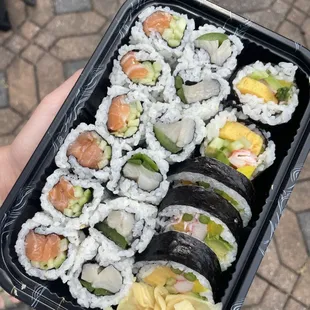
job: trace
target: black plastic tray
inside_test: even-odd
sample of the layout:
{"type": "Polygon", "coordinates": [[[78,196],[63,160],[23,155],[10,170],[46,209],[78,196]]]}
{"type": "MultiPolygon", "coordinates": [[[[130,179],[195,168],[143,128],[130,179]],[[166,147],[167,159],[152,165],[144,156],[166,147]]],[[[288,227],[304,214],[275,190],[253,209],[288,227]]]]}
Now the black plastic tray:
{"type": "Polygon", "coordinates": [[[228,11],[206,1],[196,0],[185,2],[178,0],[155,1],[151,0],[128,0],[119,11],[70,94],[0,210],[0,285],[7,291],[36,309],[82,309],[71,296],[67,287],[60,280],[49,282],[29,277],[19,263],[14,248],[18,232],[22,224],[40,210],[39,197],[47,176],[55,170],[54,158],[59,148],[70,130],[81,122],[93,123],[96,110],[106,94],[109,83],[108,76],[112,69],[112,61],[117,55],[117,51],[121,45],[127,43],[130,30],[140,12],[146,7],[152,5],[167,5],[176,11],[185,13],[196,20],[196,27],[205,23],[212,23],[225,28],[228,32],[237,34],[244,42],[246,48],[238,58],[238,68],[257,60],[276,63],[283,61],[289,61],[299,66],[296,79],[300,92],[299,99],[300,103],[289,123],[273,127],[263,126],[270,130],[277,147],[276,152],[277,158],[273,166],[260,175],[253,183],[258,194],[253,213],[253,217],[243,236],[237,261],[223,276],[220,287],[224,309],[240,309],[251,283],[273,234],[308,153],[310,144],[310,111],[309,98],[310,52],[299,44],[291,41],[228,11]]]}

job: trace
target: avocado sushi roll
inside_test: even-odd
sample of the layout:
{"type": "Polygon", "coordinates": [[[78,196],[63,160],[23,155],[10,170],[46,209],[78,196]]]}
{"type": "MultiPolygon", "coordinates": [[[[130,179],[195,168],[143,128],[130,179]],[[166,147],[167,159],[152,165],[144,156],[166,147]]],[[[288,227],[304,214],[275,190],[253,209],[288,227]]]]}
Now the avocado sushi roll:
{"type": "Polygon", "coordinates": [[[89,237],[79,246],[78,259],[70,271],[70,279],[68,282],[69,289],[71,294],[82,307],[93,308],[99,308],[104,309],[110,306],[117,305],[121,299],[125,297],[128,293],[133,281],[132,267],[133,263],[133,259],[126,259],[116,263],[99,263],[96,258],[98,245],[93,238],[89,237]]]}
{"type": "Polygon", "coordinates": [[[259,173],[263,171],[273,164],[275,157],[275,144],[270,138],[270,134],[259,129],[253,124],[247,125],[244,120],[238,120],[238,113],[234,110],[229,111],[227,110],[220,113],[209,122],[206,127],[206,137],[203,144],[201,146],[201,155],[211,157],[216,159],[227,165],[231,166],[239,172],[243,174],[251,180],[256,177],[259,173]]]}
{"type": "Polygon", "coordinates": [[[200,26],[198,30],[192,32],[189,46],[184,52],[180,62],[188,62],[193,67],[200,67],[203,71],[207,70],[216,73],[224,78],[228,78],[235,69],[237,65],[237,57],[243,49],[243,44],[237,36],[227,34],[223,28],[217,27],[212,25],[204,24],[206,25],[200,26]]]}
{"type": "Polygon", "coordinates": [[[114,65],[110,77],[111,85],[117,85],[126,87],[132,90],[137,90],[144,92],[153,97],[156,98],[164,92],[166,87],[167,81],[171,76],[171,70],[169,65],[165,62],[163,58],[152,46],[145,44],[139,44],[135,45],[125,45],[120,48],[119,52],[119,56],[117,60],[114,60],[114,65]]]}
{"type": "Polygon", "coordinates": [[[100,245],[98,257],[103,262],[107,260],[112,261],[118,261],[124,257],[132,257],[137,252],[142,252],[146,247],[150,241],[155,231],[157,209],[155,206],[139,202],[123,197],[108,201],[104,204],[101,204],[90,220],[91,227],[90,230],[90,234],[100,245]]]}
{"type": "Polygon", "coordinates": [[[247,66],[238,72],[236,77],[233,81],[233,87],[239,99],[244,114],[255,120],[272,126],[280,124],[287,123],[291,118],[298,104],[298,98],[299,90],[295,81],[295,75],[298,67],[290,63],[281,62],[277,66],[270,63],[265,64],[259,61],[255,63],[247,66]]]}
{"type": "Polygon", "coordinates": [[[104,197],[104,188],[96,182],[92,182],[88,180],[79,179],[76,175],[72,175],[66,170],[56,169],[53,174],[48,177],[45,185],[42,191],[41,202],[42,209],[51,215],[55,221],[62,223],[65,227],[76,229],[81,229],[89,225],[89,218],[97,208],[104,197]]]}
{"type": "Polygon", "coordinates": [[[211,189],[216,193],[228,201],[239,212],[243,222],[243,226],[246,227],[251,218],[252,213],[251,208],[254,202],[255,193],[252,183],[248,178],[231,167],[222,163],[219,161],[209,157],[196,157],[198,158],[189,159],[178,165],[171,167],[168,177],[168,181],[171,182],[173,187],[188,185],[200,186],[207,189],[211,189]]]}
{"type": "Polygon", "coordinates": [[[113,140],[112,140],[110,135],[102,131],[94,125],[89,125],[82,123],[71,131],[60,148],[55,158],[56,165],[60,168],[71,170],[80,177],[85,179],[96,178],[104,182],[108,180],[110,171],[110,162],[113,154],[112,149],[113,140]]]}
{"type": "Polygon", "coordinates": [[[150,244],[144,252],[136,256],[136,262],[134,266],[134,272],[137,272],[137,280],[153,287],[163,287],[168,290],[170,294],[175,296],[190,295],[206,300],[212,304],[219,299],[218,293],[221,271],[219,262],[215,254],[200,241],[187,235],[173,231],[171,231],[154,236],[150,244]]]}
{"type": "Polygon", "coordinates": [[[176,99],[179,104],[187,115],[191,115],[199,117],[203,120],[208,120],[221,110],[221,102],[226,99],[230,92],[230,88],[228,82],[218,75],[214,73],[199,71],[199,67],[193,69],[185,66],[184,64],[180,63],[177,67],[173,74],[174,78],[174,85],[171,86],[171,93],[176,94],[176,99]]]}
{"type": "Polygon", "coordinates": [[[237,210],[229,203],[225,199],[211,191],[198,186],[179,186],[169,191],[167,195],[161,203],[159,207],[159,222],[161,232],[174,231],[183,233],[199,240],[211,249],[216,255],[220,263],[223,272],[235,261],[238,249],[238,244],[242,229],[242,220],[237,210]]]}
{"type": "Polygon", "coordinates": [[[83,234],[75,230],[70,229],[66,229],[62,226],[53,226],[54,222],[52,218],[41,212],[37,212],[32,219],[30,219],[23,224],[18,236],[15,248],[19,261],[28,275],[39,278],[43,280],[55,280],[62,277],[65,277],[67,271],[73,266],[77,253],[78,247],[84,236],[83,234]]]}
{"type": "Polygon", "coordinates": [[[157,103],[152,106],[149,112],[150,120],[146,126],[146,143],[151,150],[156,151],[161,151],[164,157],[169,163],[180,162],[191,156],[195,149],[196,145],[199,145],[202,141],[204,136],[205,128],[204,122],[199,117],[183,116],[177,109],[171,110],[171,104],[165,104],[157,103]]]}
{"type": "Polygon", "coordinates": [[[191,32],[194,30],[195,26],[194,20],[190,19],[184,14],[180,14],[172,10],[168,7],[156,7],[152,6],[144,10],[139,16],[133,28],[132,26],[130,41],[133,44],[142,43],[154,46],[159,53],[164,57],[166,61],[172,65],[176,62],[177,58],[181,56],[185,45],[189,40],[191,32]]]}
{"type": "Polygon", "coordinates": [[[136,91],[130,91],[129,89],[117,86],[113,86],[108,89],[108,96],[104,98],[96,113],[96,126],[113,137],[113,140],[121,144],[125,143],[129,151],[134,146],[136,146],[144,140],[145,136],[145,124],[147,123],[148,117],[146,112],[151,103],[148,97],[140,92],[136,91]]]}
{"type": "Polygon", "coordinates": [[[165,195],[169,187],[169,183],[167,180],[167,174],[169,169],[169,165],[167,161],[163,159],[162,155],[157,152],[140,148],[128,153],[124,156],[113,160],[112,165],[112,172],[109,183],[107,184],[107,188],[117,195],[124,196],[136,200],[154,204],[158,204],[165,195]]]}

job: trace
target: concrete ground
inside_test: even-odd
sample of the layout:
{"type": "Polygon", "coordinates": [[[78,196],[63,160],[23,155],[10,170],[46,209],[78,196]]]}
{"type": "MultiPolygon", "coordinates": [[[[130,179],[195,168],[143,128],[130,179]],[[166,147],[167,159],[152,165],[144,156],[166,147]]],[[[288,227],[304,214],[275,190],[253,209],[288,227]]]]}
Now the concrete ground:
{"type": "MultiPolygon", "coordinates": [[[[0,32],[0,145],[5,145],[11,142],[21,129],[41,99],[59,85],[77,69],[83,67],[101,38],[123,0],[38,0],[36,8],[26,7],[21,0],[7,0],[8,9],[14,30],[7,32],[0,32]]],[[[310,204],[307,198],[307,192],[310,188],[310,157],[303,170],[272,242],[255,279],[245,302],[244,309],[284,310],[295,310],[310,309],[310,204]]],[[[212,0],[216,3],[261,24],[310,48],[310,0],[212,0]]]]}

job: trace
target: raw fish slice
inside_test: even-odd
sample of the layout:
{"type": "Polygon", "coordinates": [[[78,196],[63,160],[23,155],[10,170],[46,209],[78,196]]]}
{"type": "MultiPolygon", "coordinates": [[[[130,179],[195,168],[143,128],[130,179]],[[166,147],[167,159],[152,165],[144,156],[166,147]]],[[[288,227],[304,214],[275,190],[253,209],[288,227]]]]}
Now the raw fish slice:
{"type": "Polygon", "coordinates": [[[165,29],[169,28],[170,27],[170,23],[172,19],[172,15],[166,12],[161,11],[157,11],[150,15],[143,23],[143,29],[146,35],[149,36],[153,31],[156,32],[160,33],[162,35],[165,29]]]}
{"type": "Polygon", "coordinates": [[[46,237],[43,235],[37,234],[32,230],[31,230],[26,237],[25,242],[25,249],[27,258],[32,261],[39,262],[41,261],[44,250],[44,249],[46,242],[46,237]]]}
{"type": "Polygon", "coordinates": [[[126,121],[127,121],[130,114],[130,105],[125,103],[125,95],[114,97],[108,113],[108,126],[109,130],[113,131],[117,131],[126,126],[126,121]]]}
{"type": "Polygon", "coordinates": [[[58,235],[54,234],[50,234],[52,235],[47,235],[46,238],[47,240],[45,245],[43,254],[41,260],[42,262],[46,262],[50,260],[51,259],[55,259],[58,255],[60,251],[60,243],[61,239],[58,235]]]}
{"type": "Polygon", "coordinates": [[[142,79],[148,76],[148,70],[138,61],[137,61],[135,56],[135,52],[131,51],[124,55],[120,62],[123,70],[126,75],[131,79],[142,79]]]}

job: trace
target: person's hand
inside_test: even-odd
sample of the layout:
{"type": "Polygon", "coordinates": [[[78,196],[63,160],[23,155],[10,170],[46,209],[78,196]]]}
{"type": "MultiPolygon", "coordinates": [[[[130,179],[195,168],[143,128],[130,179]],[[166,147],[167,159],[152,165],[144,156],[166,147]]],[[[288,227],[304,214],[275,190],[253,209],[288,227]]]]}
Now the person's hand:
{"type": "Polygon", "coordinates": [[[4,200],[32,155],[63,103],[69,94],[81,73],[81,70],[79,70],[59,87],[54,91],[45,97],[35,110],[31,117],[22,130],[15,139],[11,145],[0,148],[0,207],[1,205],[1,201],[5,201],[4,200]]]}

